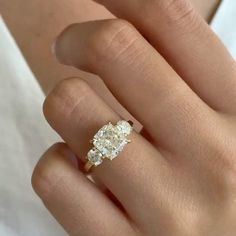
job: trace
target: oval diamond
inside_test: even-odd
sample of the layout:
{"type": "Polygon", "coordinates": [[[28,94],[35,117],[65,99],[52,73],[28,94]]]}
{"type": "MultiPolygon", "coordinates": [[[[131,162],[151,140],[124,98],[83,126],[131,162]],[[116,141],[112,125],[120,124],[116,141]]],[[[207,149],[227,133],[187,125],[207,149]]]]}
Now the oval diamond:
{"type": "Polygon", "coordinates": [[[103,161],[103,155],[95,148],[94,148],[89,151],[87,156],[89,161],[94,165],[96,166],[100,165],[103,161]]]}

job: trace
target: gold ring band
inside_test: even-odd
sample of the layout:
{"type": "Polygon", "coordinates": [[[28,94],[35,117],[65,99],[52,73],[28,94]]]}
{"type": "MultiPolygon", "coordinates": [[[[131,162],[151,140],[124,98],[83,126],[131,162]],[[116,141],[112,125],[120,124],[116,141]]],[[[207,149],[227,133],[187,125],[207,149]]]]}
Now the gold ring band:
{"type": "Polygon", "coordinates": [[[92,164],[89,160],[85,163],[84,169],[86,172],[90,172],[93,166],[94,166],[93,162],[92,164]]]}

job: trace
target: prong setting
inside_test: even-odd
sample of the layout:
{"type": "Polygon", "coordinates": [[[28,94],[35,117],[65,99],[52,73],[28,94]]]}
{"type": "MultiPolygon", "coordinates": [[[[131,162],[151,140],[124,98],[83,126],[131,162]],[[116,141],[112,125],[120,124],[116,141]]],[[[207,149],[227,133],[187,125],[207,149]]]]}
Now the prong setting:
{"type": "Polygon", "coordinates": [[[114,125],[110,122],[106,125],[105,125],[96,133],[94,137],[90,142],[93,143],[94,147],[88,152],[87,159],[95,166],[102,164],[103,160],[106,159],[112,160],[116,158],[124,148],[125,146],[131,142],[131,140],[126,137],[130,135],[131,131],[132,133],[133,128],[129,122],[125,121],[120,121],[115,125],[114,125]]]}

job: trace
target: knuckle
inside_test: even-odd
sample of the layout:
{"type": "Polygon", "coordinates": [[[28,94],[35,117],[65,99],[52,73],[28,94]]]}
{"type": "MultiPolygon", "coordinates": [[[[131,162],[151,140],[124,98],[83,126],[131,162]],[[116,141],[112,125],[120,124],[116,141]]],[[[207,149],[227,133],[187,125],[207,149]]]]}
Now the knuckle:
{"type": "Polygon", "coordinates": [[[64,118],[66,118],[70,116],[70,115],[83,99],[90,91],[91,90],[87,83],[81,79],[75,78],[69,78],[71,79],[66,79],[60,82],[47,97],[44,103],[43,109],[44,111],[45,117],[50,121],[51,119],[56,120],[53,118],[59,115],[64,118]]]}
{"type": "Polygon", "coordinates": [[[220,178],[225,189],[227,190],[227,187],[228,188],[232,190],[228,192],[232,192],[233,188],[232,187],[233,185],[236,191],[236,163],[235,159],[236,155],[236,151],[235,144],[232,143],[232,140],[225,138],[229,136],[223,136],[214,140],[218,140],[213,144],[212,145],[213,149],[212,156],[214,156],[214,160],[216,164],[217,172],[220,178]]]}
{"type": "Polygon", "coordinates": [[[63,97],[64,98],[68,97],[68,95],[73,94],[76,92],[79,92],[76,94],[82,94],[87,93],[88,89],[88,85],[87,84],[84,80],[76,78],[68,78],[70,79],[65,79],[60,82],[54,89],[52,93],[52,94],[63,97]]]}
{"type": "Polygon", "coordinates": [[[167,0],[163,1],[157,0],[149,0],[147,5],[145,8],[149,13],[149,15],[151,10],[155,16],[157,11],[160,12],[161,10],[162,14],[160,15],[164,16],[165,20],[169,25],[174,24],[180,27],[186,28],[187,27],[191,26],[191,28],[196,25],[197,13],[192,5],[189,1],[183,0],[167,0]]]}
{"type": "Polygon", "coordinates": [[[136,41],[137,37],[137,32],[133,26],[129,22],[119,19],[114,20],[110,20],[103,23],[97,30],[90,39],[88,43],[88,47],[90,51],[89,57],[94,63],[100,61],[101,63],[109,61],[114,61],[120,57],[128,48],[132,47],[132,44],[136,41]]]}
{"type": "Polygon", "coordinates": [[[231,189],[233,185],[236,191],[236,166],[235,157],[236,159],[235,151],[233,155],[231,152],[227,152],[226,154],[225,152],[222,158],[222,162],[226,164],[222,170],[224,174],[226,185],[229,185],[231,189]],[[229,158],[230,156],[230,160],[229,158]]]}

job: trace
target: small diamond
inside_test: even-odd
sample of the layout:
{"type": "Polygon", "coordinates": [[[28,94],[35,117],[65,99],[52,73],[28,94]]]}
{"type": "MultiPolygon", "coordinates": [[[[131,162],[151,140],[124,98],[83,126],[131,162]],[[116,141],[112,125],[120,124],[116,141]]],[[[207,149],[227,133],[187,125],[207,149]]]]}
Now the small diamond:
{"type": "Polygon", "coordinates": [[[133,128],[129,123],[130,122],[124,121],[120,121],[117,123],[117,127],[120,132],[125,136],[127,136],[132,132],[133,128]]]}
{"type": "Polygon", "coordinates": [[[103,161],[103,157],[101,153],[95,148],[94,148],[90,150],[87,156],[89,161],[94,165],[96,166],[100,165],[103,161]]]}

